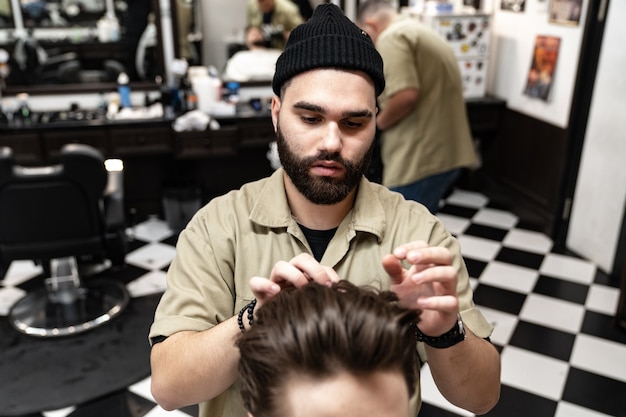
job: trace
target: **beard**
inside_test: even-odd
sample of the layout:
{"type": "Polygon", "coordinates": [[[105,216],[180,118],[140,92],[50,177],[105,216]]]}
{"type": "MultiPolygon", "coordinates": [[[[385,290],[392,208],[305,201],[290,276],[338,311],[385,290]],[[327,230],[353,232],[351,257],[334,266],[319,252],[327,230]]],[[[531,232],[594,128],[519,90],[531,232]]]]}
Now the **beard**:
{"type": "Polygon", "coordinates": [[[312,157],[299,158],[290,148],[280,128],[280,123],[278,123],[277,132],[277,148],[282,166],[298,191],[314,204],[323,205],[332,205],[343,201],[358,184],[369,167],[374,149],[373,143],[361,160],[353,161],[345,160],[337,153],[331,153],[323,151],[312,157]],[[342,165],[345,169],[345,178],[318,177],[309,175],[310,167],[319,161],[333,161],[342,165]]]}

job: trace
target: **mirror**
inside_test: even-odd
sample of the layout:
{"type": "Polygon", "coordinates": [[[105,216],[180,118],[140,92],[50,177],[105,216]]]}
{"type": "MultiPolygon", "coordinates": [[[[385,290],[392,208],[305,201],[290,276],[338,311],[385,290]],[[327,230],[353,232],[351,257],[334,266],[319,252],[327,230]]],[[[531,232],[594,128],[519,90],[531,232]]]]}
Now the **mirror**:
{"type": "MultiPolygon", "coordinates": [[[[201,2],[201,9],[197,14],[200,18],[204,39],[201,45],[202,55],[202,66],[213,66],[221,73],[225,70],[228,59],[239,50],[245,50],[245,29],[248,23],[247,18],[249,0],[213,0],[201,2]]],[[[308,19],[317,5],[328,2],[331,0],[289,0],[297,5],[303,18],[308,19]]],[[[337,0],[336,4],[344,1],[337,0]]],[[[271,36],[270,32],[265,34],[271,36]]]]}
{"type": "Polygon", "coordinates": [[[14,28],[14,24],[11,4],[10,0],[0,0],[0,29],[7,29],[14,28]]]}
{"type": "Polygon", "coordinates": [[[22,92],[45,94],[64,92],[84,92],[109,90],[121,72],[127,73],[134,87],[154,87],[156,78],[164,78],[165,71],[162,50],[159,0],[0,0],[0,22],[6,13],[12,16],[10,28],[0,25],[0,49],[6,50],[9,56],[9,74],[5,78],[3,92],[9,95],[22,92]]]}
{"type": "Polygon", "coordinates": [[[202,65],[202,41],[203,37],[202,28],[202,5],[200,0],[172,0],[171,8],[174,37],[174,51],[175,57],[185,59],[190,66],[198,65],[202,65]]]}

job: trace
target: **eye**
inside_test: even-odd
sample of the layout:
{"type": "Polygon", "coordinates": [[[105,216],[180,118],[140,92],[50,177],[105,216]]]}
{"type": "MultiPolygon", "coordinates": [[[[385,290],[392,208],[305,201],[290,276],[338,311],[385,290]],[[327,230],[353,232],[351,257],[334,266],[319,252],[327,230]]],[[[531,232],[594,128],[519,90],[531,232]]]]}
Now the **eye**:
{"type": "Polygon", "coordinates": [[[364,122],[362,120],[358,119],[356,120],[352,119],[348,119],[343,121],[344,126],[345,126],[350,129],[358,129],[364,126],[364,122]]]}
{"type": "Polygon", "coordinates": [[[304,114],[300,116],[300,117],[303,122],[309,124],[313,124],[318,122],[321,120],[319,116],[305,115],[304,114]]]}

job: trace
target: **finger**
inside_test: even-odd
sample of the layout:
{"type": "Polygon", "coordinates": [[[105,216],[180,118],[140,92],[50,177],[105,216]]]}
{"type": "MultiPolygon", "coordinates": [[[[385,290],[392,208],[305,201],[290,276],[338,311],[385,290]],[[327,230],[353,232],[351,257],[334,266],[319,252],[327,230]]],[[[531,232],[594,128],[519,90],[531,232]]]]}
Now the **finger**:
{"type": "Polygon", "coordinates": [[[270,274],[270,280],[276,283],[282,287],[289,286],[301,287],[309,281],[307,276],[300,269],[288,262],[282,261],[278,261],[274,266],[270,274]]]}
{"type": "Polygon", "coordinates": [[[413,264],[428,265],[428,264],[445,265],[452,265],[452,256],[450,250],[444,247],[434,247],[418,248],[409,250],[406,255],[407,261],[413,264]]]}
{"type": "Polygon", "coordinates": [[[262,277],[253,277],[250,281],[250,287],[257,300],[257,306],[263,305],[267,301],[275,296],[280,292],[281,288],[279,285],[266,278],[262,277]]]}
{"type": "Polygon", "coordinates": [[[432,266],[416,273],[411,276],[411,280],[416,284],[421,285],[431,283],[439,283],[447,290],[455,290],[457,282],[457,270],[451,266],[432,266]]]}
{"type": "Polygon", "coordinates": [[[289,263],[300,271],[308,281],[313,281],[325,285],[329,285],[339,280],[339,277],[332,268],[322,265],[310,255],[303,253],[293,258],[289,263]]]}
{"type": "Polygon", "coordinates": [[[409,252],[429,247],[427,243],[423,241],[413,241],[396,247],[393,251],[393,255],[400,259],[405,259],[409,252]]]}
{"type": "Polygon", "coordinates": [[[383,257],[382,261],[382,265],[385,270],[390,278],[391,285],[396,285],[400,284],[403,280],[404,274],[404,270],[401,262],[395,255],[389,254],[383,257]]]}
{"type": "Polygon", "coordinates": [[[420,297],[416,300],[416,303],[419,308],[423,310],[435,310],[442,313],[448,313],[446,314],[456,315],[458,311],[458,298],[453,295],[446,295],[442,296],[420,297]]]}
{"type": "Polygon", "coordinates": [[[329,285],[333,283],[339,282],[341,279],[337,272],[332,268],[328,266],[323,266],[330,280],[330,282],[326,283],[329,285]]]}

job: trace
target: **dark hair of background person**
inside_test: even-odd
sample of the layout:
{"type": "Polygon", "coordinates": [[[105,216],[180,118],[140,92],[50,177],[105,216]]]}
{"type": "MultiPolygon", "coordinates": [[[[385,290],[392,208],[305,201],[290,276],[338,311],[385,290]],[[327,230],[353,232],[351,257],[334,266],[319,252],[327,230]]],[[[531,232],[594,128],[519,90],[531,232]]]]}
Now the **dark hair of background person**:
{"type": "Polygon", "coordinates": [[[415,324],[419,321],[419,312],[399,307],[396,302],[397,298],[392,292],[378,292],[372,288],[358,287],[347,281],[343,280],[329,287],[312,282],[298,289],[292,287],[286,288],[256,311],[253,325],[236,341],[241,355],[239,366],[242,398],[246,409],[256,417],[272,416],[284,401],[286,388],[291,378],[303,375],[321,379],[347,372],[356,375],[365,374],[376,371],[401,371],[406,381],[409,397],[414,394],[417,375],[417,361],[415,324]]]}

